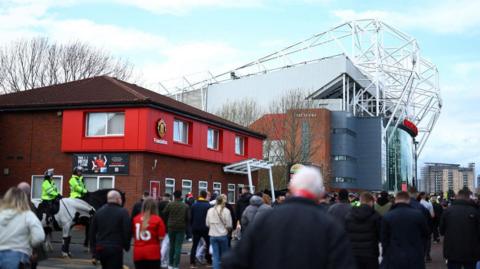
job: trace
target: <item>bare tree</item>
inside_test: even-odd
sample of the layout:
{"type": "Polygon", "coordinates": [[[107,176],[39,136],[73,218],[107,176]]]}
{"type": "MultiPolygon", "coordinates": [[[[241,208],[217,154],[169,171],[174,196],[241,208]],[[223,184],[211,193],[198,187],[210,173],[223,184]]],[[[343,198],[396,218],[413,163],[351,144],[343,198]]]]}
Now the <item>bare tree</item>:
{"type": "Polygon", "coordinates": [[[243,126],[247,127],[261,116],[262,111],[258,104],[255,100],[249,98],[245,98],[240,100],[227,103],[224,104],[221,108],[217,110],[214,114],[243,126]]]}
{"type": "Polygon", "coordinates": [[[329,157],[327,157],[326,163],[319,163],[316,156],[317,153],[325,144],[327,137],[322,137],[322,134],[317,132],[318,128],[323,122],[318,116],[317,110],[311,101],[307,100],[304,92],[300,90],[291,90],[287,94],[271,103],[269,109],[269,118],[257,122],[252,125],[254,129],[262,133],[267,134],[267,138],[264,143],[264,157],[283,169],[278,169],[276,173],[283,173],[284,182],[276,182],[285,188],[289,174],[289,168],[296,163],[307,163],[318,166],[322,171],[325,177],[329,178],[330,172],[327,163],[329,163],[329,157]]]}
{"type": "Polygon", "coordinates": [[[132,77],[133,65],[127,61],[113,56],[105,51],[95,48],[85,43],[78,41],[71,42],[66,44],[59,44],[51,41],[47,38],[36,38],[29,40],[25,39],[14,42],[7,46],[0,48],[0,88],[4,93],[13,92],[29,89],[57,84],[96,76],[105,75],[116,77],[123,80],[127,80],[132,77]]]}

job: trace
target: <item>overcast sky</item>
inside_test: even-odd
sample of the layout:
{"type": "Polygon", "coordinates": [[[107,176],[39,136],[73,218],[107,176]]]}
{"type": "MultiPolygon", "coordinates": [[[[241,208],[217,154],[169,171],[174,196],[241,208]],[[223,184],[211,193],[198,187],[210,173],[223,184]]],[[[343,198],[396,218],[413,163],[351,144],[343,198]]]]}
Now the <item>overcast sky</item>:
{"type": "Polygon", "coordinates": [[[367,1],[297,0],[107,0],[100,1],[82,0],[0,0],[0,45],[22,37],[47,36],[57,41],[81,40],[107,50],[132,62],[149,88],[158,89],[157,82],[208,70],[215,72],[227,70],[328,29],[344,21],[361,18],[378,18],[402,30],[417,39],[423,56],[438,66],[444,105],[441,116],[419,161],[459,163],[465,165],[469,162],[475,162],[480,166],[480,91],[476,88],[480,83],[480,15],[480,1],[459,0],[455,1],[367,1]]]}

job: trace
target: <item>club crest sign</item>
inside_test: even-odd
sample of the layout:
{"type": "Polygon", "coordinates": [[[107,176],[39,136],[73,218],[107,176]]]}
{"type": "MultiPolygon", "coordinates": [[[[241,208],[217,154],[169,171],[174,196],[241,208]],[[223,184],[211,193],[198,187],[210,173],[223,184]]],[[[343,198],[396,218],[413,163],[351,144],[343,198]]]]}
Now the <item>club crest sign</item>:
{"type": "Polygon", "coordinates": [[[154,140],[154,143],[161,144],[167,144],[168,142],[164,139],[167,129],[166,123],[163,119],[159,119],[156,124],[156,128],[157,136],[161,139],[156,138],[152,139],[154,140]]]}

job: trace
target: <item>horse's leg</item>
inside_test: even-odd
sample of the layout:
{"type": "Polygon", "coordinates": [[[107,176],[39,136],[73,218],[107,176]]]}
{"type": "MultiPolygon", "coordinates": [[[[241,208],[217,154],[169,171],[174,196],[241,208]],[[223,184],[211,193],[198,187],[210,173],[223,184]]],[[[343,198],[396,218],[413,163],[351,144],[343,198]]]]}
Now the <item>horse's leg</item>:
{"type": "Polygon", "coordinates": [[[70,234],[70,230],[71,226],[68,222],[68,224],[65,224],[62,228],[62,255],[64,258],[71,257],[71,253],[69,247],[71,238],[70,234]]]}
{"type": "Polygon", "coordinates": [[[90,252],[89,238],[90,234],[90,220],[86,220],[88,221],[85,224],[85,234],[84,247],[86,248],[85,250],[86,252],[90,252]]]}
{"type": "Polygon", "coordinates": [[[53,252],[53,247],[51,242],[52,240],[52,229],[51,231],[50,227],[45,227],[47,228],[44,228],[45,235],[45,240],[44,244],[45,248],[46,251],[53,252]]]}

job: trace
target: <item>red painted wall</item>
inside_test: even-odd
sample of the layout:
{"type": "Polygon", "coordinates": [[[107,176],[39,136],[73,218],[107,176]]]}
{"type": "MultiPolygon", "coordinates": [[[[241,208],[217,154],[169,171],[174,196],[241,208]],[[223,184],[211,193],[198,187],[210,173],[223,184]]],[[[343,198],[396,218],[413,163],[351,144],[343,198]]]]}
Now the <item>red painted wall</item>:
{"type": "Polygon", "coordinates": [[[174,114],[151,108],[125,108],[123,109],[67,110],[63,111],[62,140],[62,152],[107,152],[118,151],[122,152],[143,151],[194,159],[223,163],[231,163],[250,158],[262,159],[262,140],[254,137],[242,135],[246,137],[245,144],[245,156],[236,155],[234,149],[236,132],[211,126],[220,130],[221,147],[219,151],[207,149],[207,134],[208,124],[190,119],[181,117],[174,114]],[[125,111],[125,127],[124,136],[118,137],[85,137],[86,118],[87,112],[106,112],[109,111],[125,111]],[[173,142],[173,122],[175,118],[190,122],[190,138],[191,143],[187,145],[173,142]],[[163,119],[166,123],[167,130],[163,139],[167,144],[159,144],[154,142],[154,138],[159,139],[156,129],[158,119],[163,119]]]}

